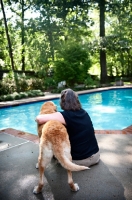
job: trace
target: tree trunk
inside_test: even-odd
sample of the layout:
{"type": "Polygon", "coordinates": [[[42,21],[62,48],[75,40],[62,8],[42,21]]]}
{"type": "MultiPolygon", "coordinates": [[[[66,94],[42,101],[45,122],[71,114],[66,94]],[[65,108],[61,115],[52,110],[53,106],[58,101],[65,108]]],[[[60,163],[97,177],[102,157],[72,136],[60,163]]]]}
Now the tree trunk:
{"type": "Polygon", "coordinates": [[[104,50],[100,50],[100,60],[101,74],[101,83],[106,83],[107,81],[107,76],[106,63],[106,52],[104,50]]]}
{"type": "MultiPolygon", "coordinates": [[[[106,83],[107,81],[107,74],[106,59],[106,52],[103,47],[105,47],[104,43],[102,47],[102,43],[101,45],[100,56],[100,65],[101,73],[100,77],[101,79],[101,83],[106,83]]],[[[99,4],[100,12],[100,39],[102,39],[102,42],[105,36],[105,0],[100,0],[99,4]]]]}
{"type": "Polygon", "coordinates": [[[21,51],[22,59],[22,71],[25,71],[25,46],[24,45],[25,41],[25,37],[24,39],[25,35],[24,24],[24,1],[22,0],[22,42],[21,40],[22,48],[22,53],[21,51]]]}
{"type": "Polygon", "coordinates": [[[8,43],[9,49],[9,54],[11,62],[12,70],[13,72],[15,70],[14,65],[13,56],[11,43],[10,38],[8,31],[8,29],[6,17],[4,9],[4,5],[2,0],[0,0],[1,4],[1,7],[3,14],[4,21],[6,33],[8,43]]]}

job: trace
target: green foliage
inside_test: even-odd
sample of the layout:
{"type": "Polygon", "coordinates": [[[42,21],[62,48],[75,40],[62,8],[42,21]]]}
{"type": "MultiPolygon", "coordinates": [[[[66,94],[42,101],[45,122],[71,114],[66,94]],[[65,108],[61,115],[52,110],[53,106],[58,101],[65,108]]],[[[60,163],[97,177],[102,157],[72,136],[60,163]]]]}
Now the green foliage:
{"type": "Polygon", "coordinates": [[[90,75],[88,75],[84,82],[86,88],[90,87],[94,87],[92,86],[96,85],[97,81],[93,80],[90,75]]]}
{"type": "Polygon", "coordinates": [[[32,92],[33,91],[28,91],[27,93],[28,97],[35,97],[37,95],[32,92]]]}
{"type": "Polygon", "coordinates": [[[30,79],[31,82],[30,89],[39,89],[44,90],[44,88],[45,90],[44,79],[35,78],[33,79],[34,78],[30,79]]]}
{"type": "Polygon", "coordinates": [[[41,67],[37,72],[38,77],[41,78],[45,78],[47,75],[48,68],[45,66],[43,67],[41,67]]]}
{"type": "Polygon", "coordinates": [[[0,95],[5,95],[3,94],[7,95],[5,94],[10,94],[15,91],[15,87],[13,83],[9,80],[9,82],[6,82],[0,81],[0,95]]]}
{"type": "Polygon", "coordinates": [[[46,90],[49,89],[57,88],[57,84],[53,77],[46,77],[45,80],[44,85],[46,90]]]}
{"type": "Polygon", "coordinates": [[[17,87],[16,91],[19,92],[23,91],[27,91],[29,88],[28,82],[24,79],[18,79],[16,82],[16,89],[17,87]]]}
{"type": "Polygon", "coordinates": [[[4,95],[4,97],[3,101],[11,101],[15,99],[13,96],[8,94],[9,95],[4,95]]]}
{"type": "MultiPolygon", "coordinates": [[[[107,60],[107,74],[111,76],[124,76],[122,75],[132,76],[132,39],[131,35],[132,31],[132,14],[131,10],[132,4],[130,0],[125,0],[119,1],[115,0],[104,2],[106,1],[62,1],[58,0],[54,1],[39,1],[41,0],[33,1],[31,5],[29,1],[10,0],[12,1],[4,1],[5,11],[8,7],[8,12],[14,17],[7,16],[9,34],[11,41],[15,66],[15,70],[21,70],[23,66],[26,69],[42,72],[41,70],[44,66],[44,72],[40,78],[45,80],[41,83],[37,80],[33,81],[32,85],[26,81],[18,79],[18,87],[15,91],[28,90],[34,88],[39,88],[39,84],[43,89],[48,87],[53,84],[46,80],[47,74],[47,65],[49,68],[51,64],[57,57],[58,67],[61,71],[59,76],[59,73],[56,78],[57,81],[68,78],[68,81],[70,85],[74,84],[76,76],[78,82],[82,82],[87,78],[80,75],[79,78],[80,70],[75,70],[77,63],[75,65],[73,55],[71,60],[63,59],[64,55],[58,58],[57,51],[62,48],[61,45],[65,42],[74,41],[74,43],[81,42],[86,46],[91,48],[90,53],[92,53],[92,63],[95,62],[93,66],[95,73],[99,75],[104,70],[100,68],[100,72],[96,70],[95,65],[100,67],[100,57],[99,53],[101,49],[106,52],[107,60]],[[104,22],[102,19],[99,27],[99,15],[103,13],[99,11],[101,3],[105,3],[105,21],[107,26],[104,27],[105,37],[100,37],[99,28],[104,22]],[[69,66],[67,71],[63,68],[67,68],[69,66]],[[62,76],[65,72],[65,77],[62,76]],[[72,66],[72,59],[74,64],[72,66]]],[[[11,65],[9,53],[9,45],[7,45],[7,41],[4,23],[3,24],[3,19],[0,19],[0,58],[3,64],[0,64],[0,68],[5,69],[11,69],[11,65]]]]}
{"type": "Polygon", "coordinates": [[[25,93],[23,93],[29,91],[34,90],[38,90],[38,89],[42,91],[45,89],[44,82],[44,81],[45,80],[41,79],[34,77],[35,78],[28,77],[24,75],[15,75],[13,78],[10,73],[9,76],[5,77],[1,82],[0,80],[0,95],[4,95],[11,94],[15,92],[16,92],[20,93],[24,98],[25,93]]]}
{"type": "Polygon", "coordinates": [[[11,94],[5,95],[0,96],[0,101],[10,101],[17,100],[30,97],[44,96],[44,93],[40,90],[30,90],[32,91],[25,92],[21,92],[19,93],[15,92],[11,94]]]}
{"type": "Polygon", "coordinates": [[[27,92],[21,92],[19,93],[20,97],[21,98],[27,98],[29,96],[27,92]]]}
{"type": "Polygon", "coordinates": [[[0,96],[0,102],[1,102],[5,100],[4,95],[0,96]]]}
{"type": "Polygon", "coordinates": [[[31,90],[27,92],[27,95],[31,97],[39,96],[43,96],[45,94],[40,90],[31,90]]]}
{"type": "Polygon", "coordinates": [[[2,27],[2,20],[4,19],[0,19],[0,69],[4,68],[5,66],[4,67],[5,62],[4,62],[6,55],[5,50],[4,52],[4,48],[6,44],[4,37],[5,32],[4,27],[3,25],[2,27]]]}
{"type": "Polygon", "coordinates": [[[57,88],[51,90],[51,93],[61,93],[61,91],[65,88],[59,88],[55,87],[57,88]]]}
{"type": "Polygon", "coordinates": [[[68,86],[72,86],[76,83],[83,83],[86,77],[87,77],[88,71],[91,66],[91,63],[90,58],[87,51],[82,45],[75,43],[70,43],[66,45],[59,51],[58,52],[59,56],[56,62],[55,63],[55,78],[57,82],[59,82],[65,80],[68,86]]]}

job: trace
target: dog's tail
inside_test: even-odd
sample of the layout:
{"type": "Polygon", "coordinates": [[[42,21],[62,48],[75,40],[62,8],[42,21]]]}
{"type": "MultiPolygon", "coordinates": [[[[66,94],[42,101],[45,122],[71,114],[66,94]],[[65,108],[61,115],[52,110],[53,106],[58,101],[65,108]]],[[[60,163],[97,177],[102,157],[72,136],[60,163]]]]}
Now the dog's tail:
{"type": "Polygon", "coordinates": [[[70,161],[70,159],[68,159],[65,155],[65,159],[64,157],[58,158],[59,161],[64,168],[71,171],[79,171],[83,170],[90,169],[89,167],[78,165],[70,161]]]}

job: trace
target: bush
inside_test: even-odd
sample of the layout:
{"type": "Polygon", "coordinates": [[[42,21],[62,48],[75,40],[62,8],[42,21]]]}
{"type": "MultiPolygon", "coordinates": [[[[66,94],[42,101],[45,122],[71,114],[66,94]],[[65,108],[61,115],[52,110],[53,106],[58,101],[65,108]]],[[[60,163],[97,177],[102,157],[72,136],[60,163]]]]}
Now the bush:
{"type": "Polygon", "coordinates": [[[8,88],[6,88],[6,87],[2,82],[1,80],[0,83],[0,95],[7,94],[8,94],[8,88]]]}
{"type": "Polygon", "coordinates": [[[27,98],[28,97],[28,93],[24,92],[20,92],[20,94],[19,94],[21,98],[27,98]]]}
{"type": "Polygon", "coordinates": [[[2,79],[4,80],[0,81],[0,95],[4,95],[5,93],[5,95],[10,94],[14,92],[24,92],[29,90],[38,89],[44,90],[45,89],[44,84],[44,80],[42,79],[28,77],[28,78],[25,76],[19,75],[17,76],[16,74],[15,78],[13,77],[9,77],[9,76],[2,79]]]}
{"type": "Polygon", "coordinates": [[[45,89],[50,89],[57,88],[57,84],[53,78],[52,77],[48,77],[45,79],[44,86],[45,84],[45,89]]]}
{"type": "Polygon", "coordinates": [[[26,77],[18,76],[17,75],[15,79],[16,83],[16,91],[18,92],[27,91],[29,89],[29,85],[27,80],[26,77]]]}
{"type": "Polygon", "coordinates": [[[25,92],[21,92],[19,93],[15,92],[12,94],[8,95],[4,95],[0,96],[0,101],[10,101],[20,99],[29,97],[44,96],[44,93],[40,90],[30,90],[32,91],[25,92]]]}
{"type": "Polygon", "coordinates": [[[52,88],[51,93],[61,93],[61,91],[65,88],[55,88],[57,89],[53,89],[52,88]]]}
{"type": "Polygon", "coordinates": [[[72,87],[76,83],[78,84],[83,83],[87,76],[89,68],[91,67],[91,63],[89,55],[87,51],[83,46],[76,43],[71,43],[73,44],[68,44],[62,48],[58,55],[59,55],[59,57],[55,63],[55,78],[57,82],[61,82],[61,81],[65,80],[68,86],[72,87]]]}
{"type": "Polygon", "coordinates": [[[36,95],[30,91],[27,92],[28,96],[29,97],[35,97],[36,95]]]}
{"type": "Polygon", "coordinates": [[[3,95],[1,96],[0,97],[0,102],[5,101],[4,95],[3,95]]]}
{"type": "Polygon", "coordinates": [[[11,95],[6,95],[5,98],[6,101],[10,101],[14,100],[14,97],[11,95]]]}
{"type": "Polygon", "coordinates": [[[43,79],[35,78],[36,79],[31,79],[31,85],[30,89],[39,89],[44,90],[45,88],[44,84],[44,80],[43,79]]]}
{"type": "Polygon", "coordinates": [[[15,91],[15,89],[14,82],[13,84],[10,80],[9,82],[4,81],[0,81],[0,95],[4,95],[5,93],[5,95],[10,94],[15,91]]]}
{"type": "Polygon", "coordinates": [[[96,85],[96,81],[92,79],[90,75],[85,79],[84,83],[86,88],[87,87],[91,87],[95,85],[96,85]]]}

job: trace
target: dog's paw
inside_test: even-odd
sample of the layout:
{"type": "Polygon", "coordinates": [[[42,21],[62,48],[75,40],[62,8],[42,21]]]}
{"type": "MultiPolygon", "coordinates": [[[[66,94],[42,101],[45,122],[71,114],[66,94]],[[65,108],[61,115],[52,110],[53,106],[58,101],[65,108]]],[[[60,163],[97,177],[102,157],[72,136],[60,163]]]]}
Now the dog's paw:
{"type": "Polygon", "coordinates": [[[37,194],[41,192],[40,190],[39,192],[39,187],[37,186],[35,186],[33,192],[35,194],[37,194]]]}
{"type": "Polygon", "coordinates": [[[74,188],[70,189],[75,192],[79,190],[79,187],[77,183],[74,183],[74,188]]]}
{"type": "Polygon", "coordinates": [[[36,169],[40,168],[39,167],[37,162],[36,165],[36,169]]]}
{"type": "Polygon", "coordinates": [[[75,191],[78,191],[79,189],[79,187],[77,183],[73,184],[75,185],[75,191]]]}

